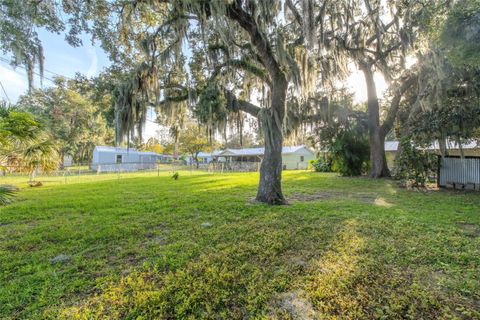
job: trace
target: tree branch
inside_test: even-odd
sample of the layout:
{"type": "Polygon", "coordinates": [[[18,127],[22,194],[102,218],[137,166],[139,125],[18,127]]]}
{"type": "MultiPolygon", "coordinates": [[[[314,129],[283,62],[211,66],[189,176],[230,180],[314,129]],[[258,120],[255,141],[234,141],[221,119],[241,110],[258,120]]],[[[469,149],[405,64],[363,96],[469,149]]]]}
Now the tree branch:
{"type": "MultiPolygon", "coordinates": [[[[394,17],[393,20],[384,27],[384,33],[385,33],[394,25],[396,21],[394,17]]],[[[375,40],[377,40],[377,34],[373,35],[366,41],[366,46],[368,46],[375,40]]]]}
{"type": "Polygon", "coordinates": [[[236,0],[227,6],[227,16],[238,23],[250,36],[252,43],[258,51],[259,57],[273,80],[284,76],[278,63],[275,58],[271,47],[264,35],[259,29],[254,19],[247,12],[242,9],[240,0],[236,0]]]}
{"type": "Polygon", "coordinates": [[[225,89],[224,94],[227,100],[227,108],[231,111],[236,111],[240,110],[245,112],[257,118],[259,113],[262,108],[259,107],[249,102],[242,100],[237,99],[237,98],[230,90],[226,90],[225,89]]]}
{"type": "Polygon", "coordinates": [[[248,62],[243,59],[232,59],[216,66],[211,76],[210,77],[210,81],[213,81],[220,73],[222,68],[229,66],[238,69],[248,72],[256,76],[265,82],[271,87],[271,81],[266,73],[262,69],[252,65],[249,65],[248,62]]]}
{"type": "Polygon", "coordinates": [[[398,112],[402,98],[406,91],[415,84],[418,80],[418,74],[411,74],[406,76],[401,86],[397,89],[395,94],[391,102],[389,110],[386,118],[380,129],[383,136],[385,136],[392,128],[398,112]]]}
{"type": "Polygon", "coordinates": [[[293,15],[294,15],[295,19],[299,25],[303,27],[303,21],[302,17],[296,8],[292,1],[293,0],[286,0],[285,3],[285,5],[289,8],[293,15]]]}

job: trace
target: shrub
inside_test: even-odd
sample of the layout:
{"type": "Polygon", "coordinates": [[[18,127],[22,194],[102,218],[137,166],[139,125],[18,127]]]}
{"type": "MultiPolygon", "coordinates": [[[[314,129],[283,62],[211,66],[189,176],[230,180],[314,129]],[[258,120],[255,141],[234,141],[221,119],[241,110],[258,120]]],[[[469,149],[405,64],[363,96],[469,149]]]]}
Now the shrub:
{"type": "Polygon", "coordinates": [[[368,141],[364,135],[360,135],[355,131],[351,130],[344,132],[340,135],[337,138],[329,147],[333,161],[333,170],[340,173],[343,176],[356,176],[360,175],[367,170],[369,157],[369,145],[368,141]]]}
{"type": "Polygon", "coordinates": [[[319,158],[315,160],[310,160],[309,163],[309,168],[313,169],[316,172],[332,172],[332,161],[330,158],[324,157],[326,158],[319,158]]]}
{"type": "Polygon", "coordinates": [[[437,156],[426,151],[415,147],[409,140],[405,139],[401,141],[400,153],[395,162],[395,167],[393,173],[394,178],[402,180],[407,184],[410,184],[417,187],[424,187],[429,175],[435,173],[437,169],[437,156]]]}
{"type": "Polygon", "coordinates": [[[368,125],[368,114],[362,108],[367,106],[360,106],[357,108],[353,108],[349,97],[345,95],[345,99],[340,102],[331,106],[330,114],[316,129],[316,135],[312,138],[328,151],[331,162],[331,169],[343,176],[357,176],[362,174],[368,170],[369,160],[368,125]]]}

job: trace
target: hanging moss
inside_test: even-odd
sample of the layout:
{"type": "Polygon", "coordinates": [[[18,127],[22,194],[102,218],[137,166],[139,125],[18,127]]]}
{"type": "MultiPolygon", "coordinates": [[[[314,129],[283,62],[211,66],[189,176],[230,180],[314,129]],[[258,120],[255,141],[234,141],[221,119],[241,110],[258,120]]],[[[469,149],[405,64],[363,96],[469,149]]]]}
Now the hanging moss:
{"type": "Polygon", "coordinates": [[[215,84],[211,84],[204,90],[200,93],[198,101],[193,110],[195,116],[200,122],[216,129],[221,127],[221,125],[226,121],[228,113],[226,106],[227,101],[219,89],[215,84]]]}

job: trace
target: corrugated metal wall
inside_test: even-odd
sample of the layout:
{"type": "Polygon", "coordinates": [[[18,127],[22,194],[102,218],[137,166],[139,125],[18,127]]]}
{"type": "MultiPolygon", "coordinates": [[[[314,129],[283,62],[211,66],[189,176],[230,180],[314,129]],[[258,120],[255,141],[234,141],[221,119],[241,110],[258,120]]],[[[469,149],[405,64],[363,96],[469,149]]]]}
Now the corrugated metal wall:
{"type": "Polygon", "coordinates": [[[480,185],[480,158],[456,158],[444,157],[441,161],[440,173],[439,178],[439,185],[443,187],[449,186],[453,184],[462,184],[466,186],[469,184],[474,184],[478,189],[478,185],[480,185]]]}

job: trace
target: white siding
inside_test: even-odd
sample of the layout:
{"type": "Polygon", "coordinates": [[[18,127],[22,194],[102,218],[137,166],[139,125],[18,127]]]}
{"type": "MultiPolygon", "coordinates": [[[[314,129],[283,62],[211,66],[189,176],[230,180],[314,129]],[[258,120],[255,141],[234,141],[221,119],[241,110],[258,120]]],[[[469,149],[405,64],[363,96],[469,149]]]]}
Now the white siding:
{"type": "Polygon", "coordinates": [[[134,149],[130,149],[107,147],[95,147],[93,154],[91,169],[101,172],[126,171],[135,171],[145,169],[151,169],[155,168],[158,155],[150,152],[141,152],[134,149]],[[122,159],[121,163],[117,163],[117,156],[121,155],[122,159]]]}
{"type": "Polygon", "coordinates": [[[282,155],[282,160],[284,169],[291,170],[301,169],[305,170],[308,168],[308,164],[310,160],[315,160],[315,154],[306,148],[302,148],[292,153],[282,155]],[[303,161],[301,160],[303,156],[303,161]]]}

